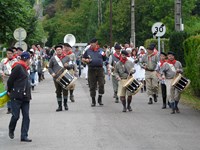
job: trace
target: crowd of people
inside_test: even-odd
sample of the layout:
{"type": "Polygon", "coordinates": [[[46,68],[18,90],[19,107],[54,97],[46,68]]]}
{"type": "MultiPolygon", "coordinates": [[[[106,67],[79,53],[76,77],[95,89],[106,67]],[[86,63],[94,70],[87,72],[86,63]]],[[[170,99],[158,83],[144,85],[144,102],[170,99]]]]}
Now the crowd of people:
{"type": "Polygon", "coordinates": [[[6,89],[11,100],[7,103],[7,114],[12,113],[12,115],[9,126],[9,136],[12,140],[14,137],[14,132],[21,108],[23,117],[21,135],[21,141],[29,142],[33,141],[28,138],[28,133],[30,121],[29,116],[29,103],[31,99],[31,90],[35,90],[35,86],[40,82],[45,79],[44,72],[46,67],[53,79],[56,91],[55,90],[58,107],[55,112],[58,112],[63,110],[69,110],[68,105],[68,98],[71,102],[75,102],[75,97],[74,93],[75,87],[75,82],[76,78],[83,77],[83,73],[88,82],[89,90],[91,98],[91,107],[94,107],[98,104],[103,107],[103,94],[106,92],[104,88],[106,84],[105,75],[112,78],[113,92],[113,97],[116,103],[122,102],[122,112],[132,111],[131,103],[134,96],[140,90],[141,93],[146,93],[148,97],[147,100],[149,105],[157,102],[159,85],[161,86],[163,103],[162,109],[167,108],[167,105],[172,109],[172,114],[180,112],[178,105],[180,98],[180,91],[175,88],[171,83],[176,76],[183,73],[183,71],[181,63],[175,59],[175,53],[171,51],[167,53],[163,52],[159,53],[154,42],[147,47],[141,46],[138,48],[134,48],[132,44],[125,43],[124,45],[116,43],[111,49],[109,46],[105,45],[101,48],[96,38],[93,38],[82,52],[77,45],[74,49],[69,43],[60,43],[52,48],[50,49],[42,48],[39,44],[33,45],[27,52],[20,48],[11,47],[6,50],[6,58],[2,59],[0,67],[0,72],[6,89]],[[131,91],[126,85],[129,81],[134,81],[134,86],[131,91]],[[48,65],[44,63],[48,61],[48,65]]]}

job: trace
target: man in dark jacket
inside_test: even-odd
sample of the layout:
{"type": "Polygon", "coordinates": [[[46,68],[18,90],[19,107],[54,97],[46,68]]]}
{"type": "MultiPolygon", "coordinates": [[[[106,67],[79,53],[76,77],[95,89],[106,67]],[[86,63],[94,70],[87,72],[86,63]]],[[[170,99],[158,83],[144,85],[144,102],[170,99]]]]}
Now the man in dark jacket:
{"type": "Polygon", "coordinates": [[[11,74],[7,82],[8,91],[8,95],[10,95],[11,100],[12,116],[9,125],[9,136],[12,140],[14,137],[14,133],[16,126],[18,120],[20,115],[20,110],[21,108],[23,119],[22,117],[21,136],[21,141],[24,142],[31,142],[32,140],[28,138],[28,133],[30,121],[29,114],[29,109],[31,97],[31,87],[29,79],[29,75],[27,71],[28,67],[29,69],[30,61],[30,54],[27,52],[23,52],[21,55],[21,60],[13,64],[11,74]]]}
{"type": "Polygon", "coordinates": [[[97,85],[98,83],[98,94],[99,92],[98,101],[99,105],[103,106],[102,100],[102,96],[104,93],[104,88],[105,78],[104,80],[105,74],[104,76],[103,61],[107,60],[106,59],[106,56],[102,49],[99,47],[98,42],[96,38],[95,38],[91,40],[89,49],[87,49],[83,55],[82,61],[88,64],[88,79],[90,91],[90,95],[92,99],[92,103],[91,105],[93,108],[96,104],[96,100],[95,99],[96,95],[96,91],[97,85]]]}

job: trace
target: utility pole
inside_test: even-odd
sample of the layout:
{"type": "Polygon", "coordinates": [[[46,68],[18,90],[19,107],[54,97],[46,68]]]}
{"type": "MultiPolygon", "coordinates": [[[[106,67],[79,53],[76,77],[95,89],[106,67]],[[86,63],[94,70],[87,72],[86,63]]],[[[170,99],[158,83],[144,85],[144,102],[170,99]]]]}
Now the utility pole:
{"type": "Polygon", "coordinates": [[[100,26],[102,23],[102,5],[101,0],[98,0],[98,25],[100,26]]]}
{"type": "Polygon", "coordinates": [[[112,44],[112,0],[110,0],[110,49],[113,45],[112,44]]]}
{"type": "Polygon", "coordinates": [[[131,36],[130,43],[133,43],[134,48],[135,46],[135,0],[131,0],[131,36]]]}
{"type": "Polygon", "coordinates": [[[182,18],[182,7],[181,0],[175,0],[175,31],[183,31],[182,18]]]}

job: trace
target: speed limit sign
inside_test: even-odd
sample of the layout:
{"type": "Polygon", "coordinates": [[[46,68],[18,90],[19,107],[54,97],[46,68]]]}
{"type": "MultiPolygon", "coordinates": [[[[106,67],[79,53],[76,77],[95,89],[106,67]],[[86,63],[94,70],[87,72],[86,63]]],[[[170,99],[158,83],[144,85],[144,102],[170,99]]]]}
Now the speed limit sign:
{"type": "Polygon", "coordinates": [[[153,23],[152,29],[151,29],[154,36],[158,37],[162,37],[165,33],[166,32],[166,28],[164,24],[162,22],[158,22],[154,24],[153,23]]]}

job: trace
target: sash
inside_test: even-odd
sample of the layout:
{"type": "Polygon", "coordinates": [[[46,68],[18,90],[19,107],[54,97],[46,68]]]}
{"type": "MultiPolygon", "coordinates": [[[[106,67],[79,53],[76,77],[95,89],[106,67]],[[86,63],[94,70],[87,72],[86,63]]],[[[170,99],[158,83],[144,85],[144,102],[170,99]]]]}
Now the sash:
{"type": "Polygon", "coordinates": [[[176,70],[173,64],[170,64],[168,63],[170,67],[173,72],[176,72],[176,70]]]}
{"type": "Polygon", "coordinates": [[[56,62],[57,62],[59,66],[63,68],[64,67],[62,61],[57,57],[59,56],[55,55],[56,62]]]}

